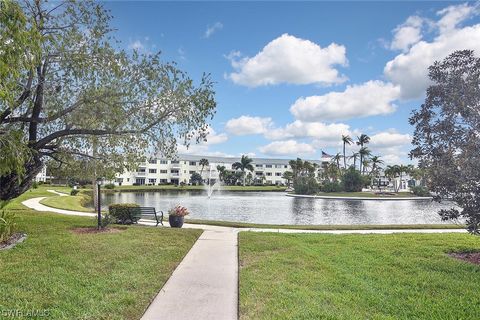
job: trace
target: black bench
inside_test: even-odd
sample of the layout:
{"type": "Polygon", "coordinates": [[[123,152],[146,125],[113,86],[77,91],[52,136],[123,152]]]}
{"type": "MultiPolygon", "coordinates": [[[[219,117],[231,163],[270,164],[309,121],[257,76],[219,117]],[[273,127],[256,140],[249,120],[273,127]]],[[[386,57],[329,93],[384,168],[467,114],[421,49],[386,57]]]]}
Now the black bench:
{"type": "Polygon", "coordinates": [[[156,222],[156,227],[160,223],[163,227],[163,211],[160,211],[157,215],[156,209],[153,207],[136,207],[134,208],[130,208],[128,209],[133,223],[138,223],[138,220],[140,220],[142,216],[152,216],[154,217],[156,222]]]}

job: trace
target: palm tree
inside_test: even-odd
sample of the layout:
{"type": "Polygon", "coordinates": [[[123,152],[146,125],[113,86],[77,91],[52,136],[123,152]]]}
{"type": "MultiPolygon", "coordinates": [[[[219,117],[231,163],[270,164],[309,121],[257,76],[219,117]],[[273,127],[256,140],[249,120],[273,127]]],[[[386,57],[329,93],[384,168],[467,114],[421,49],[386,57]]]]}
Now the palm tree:
{"type": "Polygon", "coordinates": [[[338,153],[336,155],[332,157],[331,161],[335,162],[337,166],[337,167],[340,171],[340,163],[341,155],[342,154],[338,153]]]}
{"type": "Polygon", "coordinates": [[[370,142],[370,138],[369,136],[365,134],[361,134],[360,136],[357,136],[357,140],[356,144],[361,147],[362,147],[370,142]]]}
{"type": "Polygon", "coordinates": [[[282,178],[286,180],[287,186],[290,186],[290,183],[293,179],[293,172],[290,171],[286,171],[282,174],[282,178]]]}
{"type": "Polygon", "coordinates": [[[232,168],[236,170],[240,170],[242,171],[243,181],[243,186],[245,186],[246,179],[245,178],[245,170],[248,170],[252,172],[254,171],[253,165],[252,164],[253,160],[247,156],[246,155],[242,155],[240,162],[236,162],[232,164],[232,168]]]}
{"type": "Polygon", "coordinates": [[[354,168],[356,171],[356,161],[359,156],[359,153],[357,152],[353,152],[351,156],[349,158],[354,160],[354,168]]]}
{"type": "Polygon", "coordinates": [[[209,162],[208,159],[202,158],[199,162],[199,163],[201,166],[200,176],[201,174],[202,176],[203,171],[205,166],[209,166],[209,162]]]}
{"type": "Polygon", "coordinates": [[[361,173],[362,171],[362,167],[364,159],[365,159],[371,155],[371,151],[366,147],[361,147],[359,151],[360,159],[360,167],[359,169],[361,173]]]}
{"type": "Polygon", "coordinates": [[[344,167],[345,170],[346,168],[346,144],[351,145],[353,142],[352,138],[348,135],[342,135],[343,149],[344,167]]]}
{"type": "Polygon", "coordinates": [[[388,165],[384,172],[385,176],[389,178],[390,179],[394,179],[394,191],[398,193],[399,185],[397,187],[397,183],[396,179],[400,174],[400,166],[396,165],[390,166],[391,165],[388,165]]]}
{"type": "Polygon", "coordinates": [[[217,167],[216,168],[219,173],[219,179],[220,181],[224,181],[225,176],[226,172],[226,168],[225,166],[217,165],[217,167]]]}
{"type": "Polygon", "coordinates": [[[362,174],[365,174],[366,171],[370,166],[371,161],[368,159],[364,159],[362,163],[362,170],[363,168],[362,174]]]}
{"type": "Polygon", "coordinates": [[[381,167],[379,166],[385,162],[379,158],[381,157],[377,156],[372,156],[370,160],[372,165],[371,174],[376,174],[378,170],[381,167]]]}

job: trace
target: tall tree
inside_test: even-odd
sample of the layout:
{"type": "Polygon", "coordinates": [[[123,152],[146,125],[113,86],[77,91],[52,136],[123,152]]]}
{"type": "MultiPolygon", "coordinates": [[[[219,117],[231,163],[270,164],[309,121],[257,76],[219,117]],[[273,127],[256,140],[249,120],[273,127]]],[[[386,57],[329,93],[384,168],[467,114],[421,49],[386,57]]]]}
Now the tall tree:
{"type": "Polygon", "coordinates": [[[364,160],[370,156],[371,155],[371,151],[366,147],[361,147],[358,153],[359,153],[360,157],[360,161],[359,165],[360,165],[359,170],[362,174],[363,170],[363,168],[362,170],[364,160]]]}
{"type": "Polygon", "coordinates": [[[380,164],[381,166],[384,162],[381,158],[380,160],[380,156],[372,156],[370,160],[372,165],[370,173],[373,175],[378,173],[379,168],[380,170],[380,164]]]}
{"type": "Polygon", "coordinates": [[[286,181],[287,186],[290,186],[291,182],[293,179],[293,172],[291,171],[284,171],[282,175],[282,179],[285,179],[286,181]]]}
{"type": "Polygon", "coordinates": [[[359,153],[357,152],[353,152],[351,156],[349,158],[354,160],[353,166],[356,171],[356,161],[359,157],[359,153]]]}
{"type": "Polygon", "coordinates": [[[216,168],[219,174],[219,179],[220,181],[224,181],[225,180],[226,172],[226,167],[221,165],[217,165],[217,167],[216,168]]]}
{"type": "Polygon", "coordinates": [[[243,185],[244,187],[246,183],[245,170],[248,170],[252,172],[254,171],[253,165],[252,164],[253,160],[247,156],[246,155],[242,155],[240,162],[236,162],[232,164],[232,168],[236,170],[241,170],[243,179],[243,185]]]}
{"type": "MultiPolygon", "coordinates": [[[[8,169],[0,169],[0,200],[12,199],[29,189],[35,176],[41,169],[47,157],[61,162],[73,155],[92,158],[92,140],[99,141],[95,159],[107,159],[119,171],[143,158],[146,150],[155,150],[167,155],[174,155],[177,142],[187,145],[191,142],[205,140],[208,132],[207,120],[213,116],[216,107],[212,80],[205,74],[197,85],[173,63],[162,63],[159,54],[140,54],[135,51],[131,54],[118,48],[117,42],[113,37],[110,25],[111,15],[96,1],[64,1],[53,6],[40,0],[34,1],[27,0],[19,6],[21,16],[25,18],[24,31],[39,36],[33,38],[38,45],[38,50],[27,50],[26,56],[32,57],[33,66],[21,63],[15,66],[19,76],[15,87],[8,91],[13,100],[0,94],[0,166],[8,169]],[[21,157],[17,157],[18,150],[24,150],[21,157]],[[15,139],[15,147],[10,143],[15,139]]],[[[1,40],[0,52],[9,51],[9,41],[1,40]]],[[[5,28],[12,30],[17,26],[5,24],[2,16],[0,32],[5,28]]]]}
{"type": "Polygon", "coordinates": [[[472,50],[464,50],[454,52],[442,61],[438,61],[429,67],[429,75],[432,85],[427,89],[425,101],[418,110],[414,111],[410,119],[410,124],[415,126],[412,144],[416,147],[411,151],[411,156],[418,159],[420,168],[424,169],[428,188],[436,194],[435,199],[439,201],[446,198],[452,199],[458,207],[440,210],[440,215],[443,220],[465,219],[469,232],[480,236],[480,86],[480,58],[472,50]]]}
{"type": "Polygon", "coordinates": [[[340,170],[340,161],[342,157],[340,153],[337,153],[336,155],[332,157],[332,161],[336,163],[337,169],[340,170]]]}
{"type": "Polygon", "coordinates": [[[346,144],[351,145],[353,142],[352,138],[348,135],[342,135],[343,150],[344,168],[345,169],[347,169],[346,164],[346,144]]]}
{"type": "Polygon", "coordinates": [[[202,158],[199,162],[199,163],[201,167],[200,175],[202,175],[203,171],[205,166],[209,166],[209,162],[208,159],[202,158]]]}

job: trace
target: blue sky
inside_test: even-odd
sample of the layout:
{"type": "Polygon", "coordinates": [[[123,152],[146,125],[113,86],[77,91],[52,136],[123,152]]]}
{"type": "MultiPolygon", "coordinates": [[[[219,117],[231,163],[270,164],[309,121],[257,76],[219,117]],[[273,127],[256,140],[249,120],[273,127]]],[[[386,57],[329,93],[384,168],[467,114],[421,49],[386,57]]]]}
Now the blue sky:
{"type": "Polygon", "coordinates": [[[480,29],[477,2],[412,2],[141,2],[106,2],[105,6],[111,10],[116,35],[128,50],[136,49],[143,52],[162,51],[164,60],[173,60],[195,80],[204,72],[210,73],[216,84],[217,113],[211,124],[211,133],[207,143],[193,146],[187,150],[180,146],[179,151],[197,154],[230,155],[248,154],[265,157],[291,158],[298,156],[311,159],[319,158],[322,149],[331,154],[341,151],[341,134],[349,134],[353,137],[365,132],[373,138],[370,147],[374,154],[380,155],[389,163],[408,162],[407,156],[413,129],[407,122],[412,110],[420,105],[427,85],[426,66],[457,49],[474,49],[480,52],[480,29]]]}

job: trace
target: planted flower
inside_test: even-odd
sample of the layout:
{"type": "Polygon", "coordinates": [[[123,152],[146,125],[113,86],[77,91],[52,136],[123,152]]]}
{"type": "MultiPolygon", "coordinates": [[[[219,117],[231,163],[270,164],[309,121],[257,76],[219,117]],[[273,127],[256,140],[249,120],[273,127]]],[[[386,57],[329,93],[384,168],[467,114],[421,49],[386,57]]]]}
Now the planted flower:
{"type": "Polygon", "coordinates": [[[169,222],[171,227],[180,228],[183,226],[184,221],[184,217],[189,214],[188,208],[178,205],[177,206],[173,208],[168,211],[169,217],[169,222]]]}

